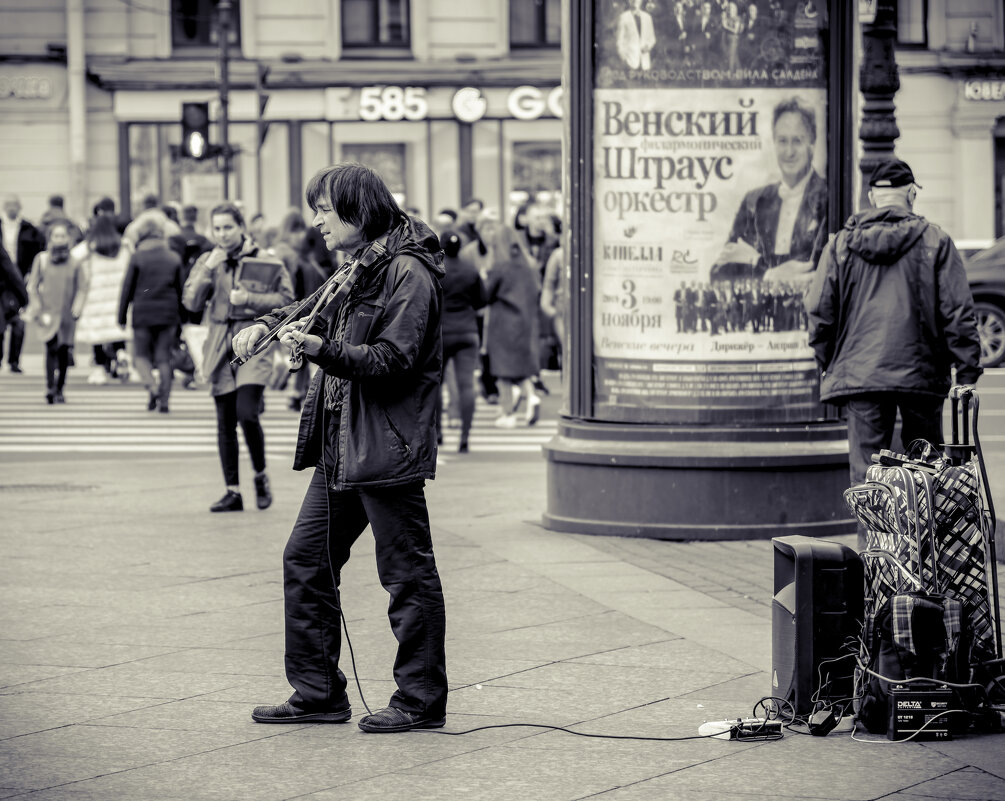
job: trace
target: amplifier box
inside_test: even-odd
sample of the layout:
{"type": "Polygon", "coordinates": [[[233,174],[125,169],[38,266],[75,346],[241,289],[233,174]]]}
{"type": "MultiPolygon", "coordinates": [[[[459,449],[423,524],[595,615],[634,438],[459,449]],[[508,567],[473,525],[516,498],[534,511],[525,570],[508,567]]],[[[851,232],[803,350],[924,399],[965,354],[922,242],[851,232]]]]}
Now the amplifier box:
{"type": "Polygon", "coordinates": [[[944,685],[931,687],[913,687],[909,685],[891,684],[888,697],[889,713],[887,736],[890,740],[901,741],[909,738],[913,740],[952,740],[951,719],[955,704],[952,690],[944,685]]]}

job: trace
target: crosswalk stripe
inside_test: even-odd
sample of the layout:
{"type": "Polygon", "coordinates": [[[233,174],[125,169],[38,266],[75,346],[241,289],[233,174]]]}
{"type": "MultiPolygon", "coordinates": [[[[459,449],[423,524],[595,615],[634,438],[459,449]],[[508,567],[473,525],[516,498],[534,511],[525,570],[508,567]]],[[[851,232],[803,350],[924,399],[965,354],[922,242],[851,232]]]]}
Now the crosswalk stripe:
{"type": "MultiPolygon", "coordinates": [[[[147,390],[134,384],[87,385],[85,373],[76,378],[71,371],[64,404],[48,405],[38,381],[26,381],[23,376],[0,375],[0,454],[117,454],[152,455],[213,454],[217,453],[215,404],[208,392],[175,390],[170,399],[171,411],[168,415],[147,411],[147,390]]],[[[540,420],[536,426],[526,426],[519,411],[517,428],[502,430],[494,426],[500,410],[478,398],[470,439],[472,453],[541,455],[543,445],[558,433],[556,420],[540,420]]],[[[266,413],[260,418],[266,437],[266,454],[271,457],[290,459],[294,454],[300,414],[287,409],[288,397],[283,393],[267,391],[265,397],[266,413]]],[[[460,429],[445,427],[438,462],[442,464],[463,458],[457,454],[460,429]]],[[[239,445],[243,453],[247,447],[239,435],[239,445]]]]}

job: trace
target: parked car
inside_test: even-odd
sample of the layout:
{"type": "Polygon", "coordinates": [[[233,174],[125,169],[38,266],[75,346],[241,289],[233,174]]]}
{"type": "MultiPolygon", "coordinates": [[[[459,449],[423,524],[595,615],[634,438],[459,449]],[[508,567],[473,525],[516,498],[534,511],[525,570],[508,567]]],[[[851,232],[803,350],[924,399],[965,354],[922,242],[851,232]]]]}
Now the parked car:
{"type": "Polygon", "coordinates": [[[1005,362],[1005,236],[984,249],[974,251],[963,243],[957,243],[964,258],[969,282],[975,303],[975,310],[982,354],[981,364],[985,367],[996,367],[1005,362]]]}

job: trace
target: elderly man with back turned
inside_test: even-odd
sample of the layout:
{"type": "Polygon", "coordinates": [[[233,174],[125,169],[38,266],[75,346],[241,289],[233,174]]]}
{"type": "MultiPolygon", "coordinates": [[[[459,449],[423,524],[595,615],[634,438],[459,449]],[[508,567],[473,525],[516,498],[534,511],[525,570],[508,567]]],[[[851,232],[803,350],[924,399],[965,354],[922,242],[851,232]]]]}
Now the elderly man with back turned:
{"type": "Polygon", "coordinates": [[[902,419],[902,442],[905,450],[917,438],[941,447],[943,403],[951,386],[951,367],[957,367],[956,383],[974,383],[981,374],[979,341],[975,322],[974,305],[960,255],[950,237],[934,224],[912,211],[918,188],[909,165],[899,160],[881,162],[869,179],[869,198],[874,208],[853,214],[824,250],[806,301],[810,325],[809,339],[821,371],[821,400],[845,406],[847,413],[851,484],[862,483],[873,454],[890,447],[898,409],[902,419]]]}

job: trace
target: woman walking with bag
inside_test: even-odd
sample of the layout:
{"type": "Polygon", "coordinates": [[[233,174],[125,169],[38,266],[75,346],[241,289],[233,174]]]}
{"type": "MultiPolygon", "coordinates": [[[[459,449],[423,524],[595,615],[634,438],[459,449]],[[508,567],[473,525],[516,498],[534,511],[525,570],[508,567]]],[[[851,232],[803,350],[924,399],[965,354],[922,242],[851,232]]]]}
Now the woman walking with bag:
{"type": "Polygon", "coordinates": [[[38,335],[46,347],[46,371],[47,387],[45,397],[48,404],[64,403],[64,388],[68,369],[71,364],[76,322],[80,315],[86,296],[84,275],[80,262],[70,258],[71,237],[68,224],[60,220],[49,227],[47,249],[36,255],[27,285],[29,304],[24,316],[37,326],[38,335]]]}
{"type": "Polygon", "coordinates": [[[272,496],[266,472],[264,433],[259,418],[264,390],[273,369],[268,350],[237,367],[231,364],[234,354],[230,346],[234,335],[255,323],[256,317],[288,304],[294,299],[289,275],[281,261],[275,260],[276,267],[268,291],[256,292],[242,286],[237,278],[242,262],[248,259],[266,260],[246,233],[243,215],[234,204],[223,203],[211,210],[211,228],[216,247],[198,259],[185,284],[182,297],[185,308],[194,313],[208,307],[209,329],[204,348],[203,369],[216,405],[219,452],[226,486],[226,493],[209,510],[213,512],[241,511],[244,507],[239,482],[237,427],[240,423],[255,472],[256,503],[260,510],[271,506],[272,496]]]}

